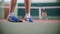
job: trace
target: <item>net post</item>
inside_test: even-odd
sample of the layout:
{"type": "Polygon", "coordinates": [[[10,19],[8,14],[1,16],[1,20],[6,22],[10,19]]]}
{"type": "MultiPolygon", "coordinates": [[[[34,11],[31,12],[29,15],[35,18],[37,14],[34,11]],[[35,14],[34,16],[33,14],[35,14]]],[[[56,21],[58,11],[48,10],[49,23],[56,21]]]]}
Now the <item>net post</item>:
{"type": "Polygon", "coordinates": [[[39,6],[39,19],[41,19],[41,8],[39,6]]]}

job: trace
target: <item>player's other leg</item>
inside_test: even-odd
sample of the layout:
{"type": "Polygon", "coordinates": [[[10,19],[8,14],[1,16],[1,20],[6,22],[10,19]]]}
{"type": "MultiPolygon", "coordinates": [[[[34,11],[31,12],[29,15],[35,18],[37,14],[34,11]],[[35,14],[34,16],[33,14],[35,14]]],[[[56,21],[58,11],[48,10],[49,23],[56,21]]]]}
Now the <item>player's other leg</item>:
{"type": "Polygon", "coordinates": [[[25,6],[26,12],[25,19],[29,21],[29,22],[33,22],[33,20],[30,15],[30,10],[31,4],[31,0],[25,0],[24,3],[25,1],[25,6]]]}
{"type": "Polygon", "coordinates": [[[14,16],[14,11],[16,4],[17,0],[11,0],[11,5],[8,17],[9,22],[10,21],[15,21],[11,19],[13,18],[12,17],[14,16]]]}
{"type": "Polygon", "coordinates": [[[11,0],[11,5],[8,17],[8,20],[11,21],[17,22],[21,19],[19,19],[14,15],[14,11],[16,4],[17,0],[11,0]]]}

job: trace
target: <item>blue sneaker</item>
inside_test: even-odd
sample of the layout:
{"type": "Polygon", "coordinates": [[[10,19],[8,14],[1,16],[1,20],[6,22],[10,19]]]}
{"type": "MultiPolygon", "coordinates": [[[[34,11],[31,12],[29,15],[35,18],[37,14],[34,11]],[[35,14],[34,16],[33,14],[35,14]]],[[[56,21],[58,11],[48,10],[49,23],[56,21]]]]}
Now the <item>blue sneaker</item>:
{"type": "Polygon", "coordinates": [[[20,21],[20,19],[14,16],[10,16],[7,18],[11,21],[16,22],[20,21]]]}
{"type": "Polygon", "coordinates": [[[33,19],[31,18],[29,18],[29,22],[33,22],[33,19]]]}

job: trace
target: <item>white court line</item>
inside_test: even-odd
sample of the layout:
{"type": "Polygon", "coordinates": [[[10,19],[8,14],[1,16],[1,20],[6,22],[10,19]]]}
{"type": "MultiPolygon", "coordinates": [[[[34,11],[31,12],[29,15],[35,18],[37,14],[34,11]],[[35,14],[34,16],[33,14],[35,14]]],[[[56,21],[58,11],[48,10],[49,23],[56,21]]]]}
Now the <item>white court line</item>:
{"type": "MultiPolygon", "coordinates": [[[[48,6],[44,7],[31,7],[32,9],[35,8],[33,9],[45,8],[60,8],[60,6],[48,6]]],[[[0,8],[10,8],[10,6],[0,6],[0,8]]],[[[23,6],[18,6],[15,8],[26,8],[23,6]]]]}

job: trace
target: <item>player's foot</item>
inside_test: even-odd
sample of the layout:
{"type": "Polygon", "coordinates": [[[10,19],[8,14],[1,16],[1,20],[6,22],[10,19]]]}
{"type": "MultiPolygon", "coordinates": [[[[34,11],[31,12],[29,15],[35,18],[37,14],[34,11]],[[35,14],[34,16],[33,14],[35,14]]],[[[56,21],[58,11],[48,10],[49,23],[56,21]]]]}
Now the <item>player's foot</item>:
{"type": "Polygon", "coordinates": [[[33,19],[31,18],[29,18],[29,22],[33,22],[33,19]]]}
{"type": "Polygon", "coordinates": [[[33,22],[33,18],[29,17],[25,17],[24,20],[26,21],[33,22]]]}
{"type": "Polygon", "coordinates": [[[13,22],[24,22],[15,16],[8,16],[8,21],[13,22]]]}

